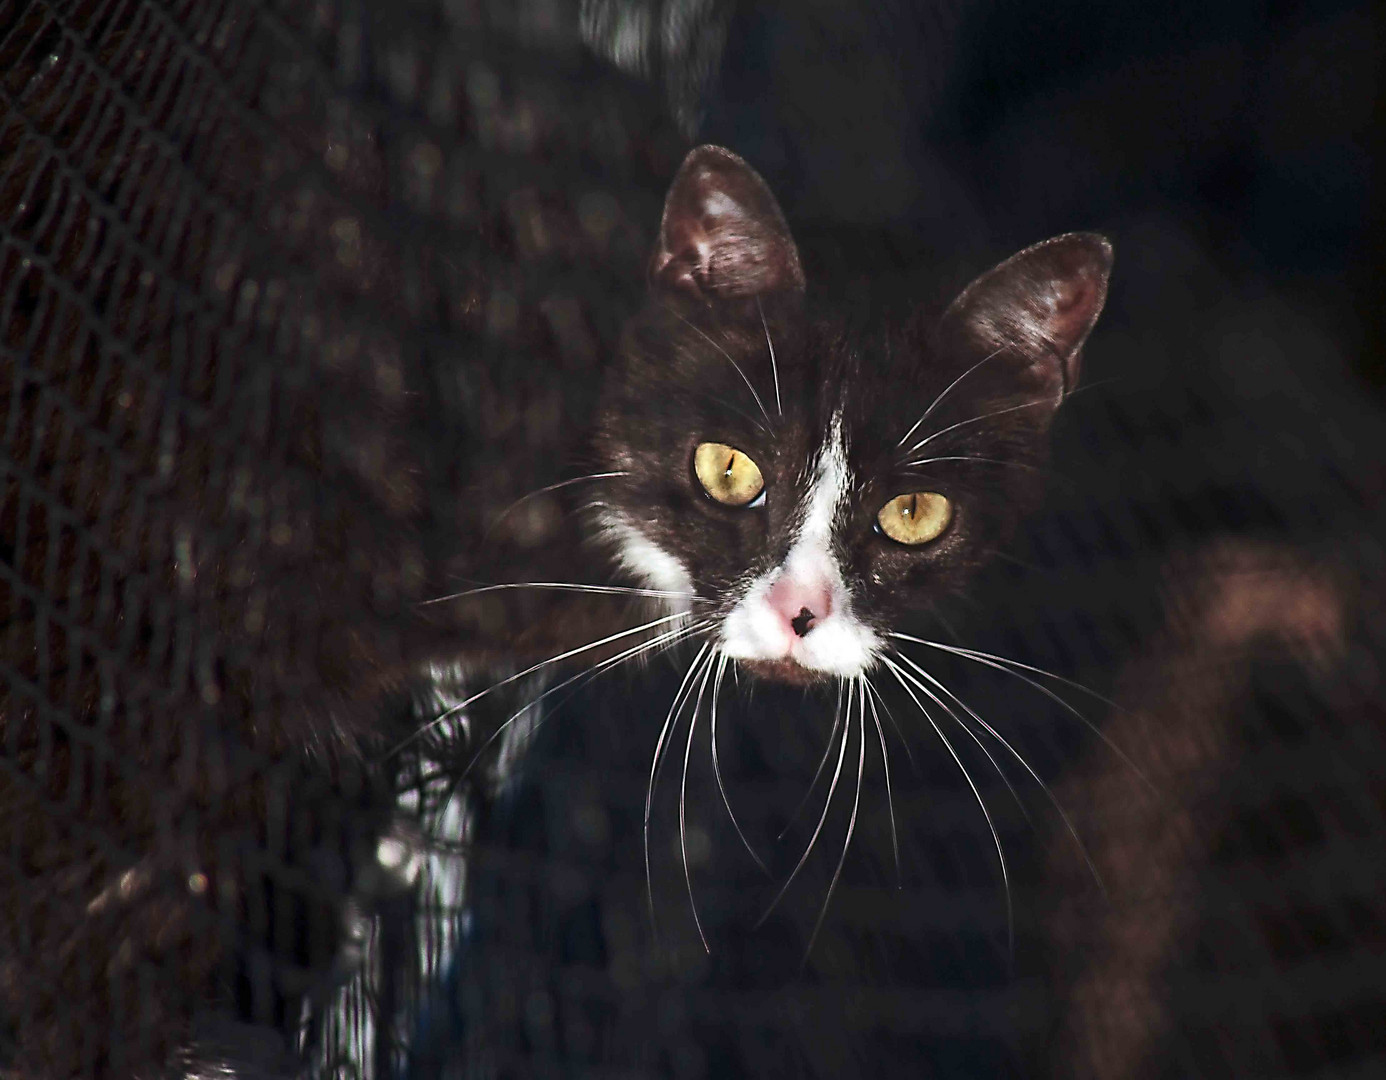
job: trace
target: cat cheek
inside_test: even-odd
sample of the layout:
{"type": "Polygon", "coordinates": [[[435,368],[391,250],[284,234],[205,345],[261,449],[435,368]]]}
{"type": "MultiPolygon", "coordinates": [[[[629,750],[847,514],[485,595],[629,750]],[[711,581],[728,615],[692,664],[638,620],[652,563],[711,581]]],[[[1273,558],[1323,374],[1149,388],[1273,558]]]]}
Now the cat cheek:
{"type": "Polygon", "coordinates": [[[621,511],[609,511],[601,517],[600,528],[601,534],[613,547],[617,564],[645,587],[662,591],[691,597],[694,591],[692,580],[684,561],[651,536],[621,511]]]}

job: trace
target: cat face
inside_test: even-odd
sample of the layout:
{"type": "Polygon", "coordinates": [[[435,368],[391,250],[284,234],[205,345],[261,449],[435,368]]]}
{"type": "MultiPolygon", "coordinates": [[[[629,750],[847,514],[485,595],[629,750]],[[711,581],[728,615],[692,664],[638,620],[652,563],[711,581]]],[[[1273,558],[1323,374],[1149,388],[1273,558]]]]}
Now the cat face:
{"type": "Polygon", "coordinates": [[[763,676],[797,682],[858,675],[874,667],[888,634],[945,596],[959,593],[1040,494],[1049,421],[1078,374],[1079,351],[1104,301],[1112,253],[1104,238],[1070,233],[1025,250],[976,280],[937,318],[920,311],[900,325],[857,328],[829,314],[808,294],[798,252],[772,194],[751,167],[725,149],[701,146],[687,157],[668,194],[646,309],[627,327],[602,414],[598,447],[605,468],[620,475],[596,512],[620,565],[644,586],[662,591],[700,623],[718,652],[763,676]]]}

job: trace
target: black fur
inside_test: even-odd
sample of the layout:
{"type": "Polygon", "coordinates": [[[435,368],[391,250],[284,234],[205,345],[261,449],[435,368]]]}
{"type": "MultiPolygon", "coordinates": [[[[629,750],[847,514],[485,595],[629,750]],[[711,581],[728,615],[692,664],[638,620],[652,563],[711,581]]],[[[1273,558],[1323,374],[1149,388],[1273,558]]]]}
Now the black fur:
{"type": "Polygon", "coordinates": [[[719,147],[692,151],[670,188],[648,303],[623,336],[620,360],[609,379],[597,437],[601,466],[629,474],[614,481],[602,499],[637,522],[647,537],[690,569],[702,614],[726,614],[736,585],[779,565],[786,555],[816,459],[834,415],[841,409],[854,488],[838,555],[861,618],[883,632],[904,627],[930,602],[963,594],[972,573],[997,550],[1043,494],[1048,430],[1065,391],[1077,380],[1081,347],[1102,308],[1111,262],[1111,246],[1096,234],[1071,234],[1028,248],[977,279],[942,313],[922,303],[894,322],[861,318],[835,304],[829,289],[807,288],[797,249],[772,194],[747,163],[719,147]],[[723,442],[750,453],[765,477],[767,501],[762,511],[731,509],[705,498],[689,466],[696,446],[703,441],[723,442]],[[939,540],[914,550],[887,540],[873,524],[886,501],[911,490],[939,491],[955,503],[953,522],[939,540]],[[946,459],[916,467],[902,450],[935,434],[923,456],[946,459]],[[915,425],[937,399],[926,426],[915,425]]]}

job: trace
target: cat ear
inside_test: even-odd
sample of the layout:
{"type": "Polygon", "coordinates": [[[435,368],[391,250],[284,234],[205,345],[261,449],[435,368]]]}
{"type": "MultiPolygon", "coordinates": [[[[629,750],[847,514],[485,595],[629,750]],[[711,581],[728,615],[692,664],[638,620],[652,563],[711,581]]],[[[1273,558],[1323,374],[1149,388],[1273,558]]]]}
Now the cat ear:
{"type": "Polygon", "coordinates": [[[658,246],[651,264],[650,279],[655,285],[719,299],[754,296],[779,291],[804,291],[805,281],[798,252],[774,195],[760,176],[741,158],[720,146],[704,145],[689,152],[675,177],[666,198],[658,246]]]}
{"type": "Polygon", "coordinates": [[[1056,399],[1077,383],[1082,346],[1103,308],[1112,264],[1112,247],[1105,237],[1094,233],[1069,233],[1037,244],[1016,254],[975,280],[949,307],[941,323],[945,335],[961,335],[969,350],[989,353],[1006,350],[1025,363],[1026,370],[1042,392],[1052,392],[1056,399]]]}

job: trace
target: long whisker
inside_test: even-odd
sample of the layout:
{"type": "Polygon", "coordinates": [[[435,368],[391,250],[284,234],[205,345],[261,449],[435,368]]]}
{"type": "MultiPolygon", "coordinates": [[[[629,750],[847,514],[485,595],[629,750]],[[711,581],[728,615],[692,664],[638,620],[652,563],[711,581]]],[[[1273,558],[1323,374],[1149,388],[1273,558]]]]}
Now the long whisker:
{"type": "Polygon", "coordinates": [[[1152,793],[1158,794],[1158,790],[1128,755],[1106,734],[1071,704],[1040,683],[1012,669],[1017,668],[1048,677],[1082,692],[1119,711],[1124,711],[1118,705],[1087,687],[1051,672],[1000,656],[943,644],[892,631],[891,637],[929,647],[967,659],[1010,675],[1024,682],[1058,704],[1078,719],[1130,768],[1152,793]]]}
{"type": "Polygon", "coordinates": [[[900,860],[897,828],[893,804],[893,793],[887,744],[877,707],[878,691],[863,675],[863,681],[869,693],[867,700],[871,708],[873,722],[878,734],[878,740],[882,754],[884,778],[885,780],[894,862],[897,878],[897,888],[903,888],[900,860]]]}
{"type": "Polygon", "coordinates": [[[1019,405],[1008,407],[960,421],[932,433],[910,447],[905,453],[912,454],[934,440],[957,429],[989,419],[1023,409],[1055,404],[1049,399],[1045,398],[1029,401],[1019,405]]]}
{"type": "Polygon", "coordinates": [[[765,335],[772,367],[772,375],[774,382],[775,396],[777,407],[777,412],[782,418],[783,414],[775,351],[759,296],[757,296],[757,306],[765,335]]]}
{"type": "MultiPolygon", "coordinates": [[[[899,441],[896,446],[903,446],[914,433],[924,422],[933,410],[954,387],[984,363],[998,355],[1011,345],[1007,343],[980,361],[961,375],[931,404],[929,408],[899,441]]],[[[1064,392],[1061,399],[1066,400],[1080,393],[1084,393],[1119,380],[1111,378],[1091,382],[1080,387],[1064,392]]],[[[940,432],[917,444],[906,453],[913,452],[940,432]]]]}
{"type": "Polygon", "coordinates": [[[723,396],[694,388],[685,388],[691,395],[717,405],[730,411],[745,419],[760,430],[769,434],[769,429],[755,416],[754,412],[739,407],[723,396]]]}
{"type": "Polygon", "coordinates": [[[671,308],[666,308],[676,317],[710,344],[730,362],[745,383],[768,424],[773,427],[773,423],[759,395],[741,367],[733,357],[719,344],[711,337],[681,314],[671,308]]]}
{"type": "Polygon", "coordinates": [[[1002,345],[955,378],[934,400],[920,417],[897,443],[897,447],[903,446],[919,427],[924,423],[934,410],[959,383],[983,365],[1013,346],[1009,342],[1002,345]]]}
{"type": "Polygon", "coordinates": [[[961,646],[951,646],[894,632],[892,636],[918,644],[922,644],[980,662],[989,661],[1020,669],[1049,678],[1081,692],[1103,704],[1120,712],[1124,711],[1120,705],[1083,684],[1036,666],[1026,664],[1007,657],[961,646]]]}
{"type": "Polygon", "coordinates": [[[683,763],[679,801],[679,823],[681,855],[686,885],[694,922],[705,951],[711,953],[699,916],[692,884],[687,849],[686,816],[686,793],[688,772],[692,746],[697,728],[702,701],[713,666],[710,660],[704,667],[704,671],[691,715],[683,763]]]}
{"type": "MultiPolygon", "coordinates": [[[[1009,951],[1014,953],[1014,933],[1013,904],[1008,870],[999,834],[985,801],[953,745],[939,725],[915,698],[920,708],[960,770],[983,814],[992,836],[1000,867],[1005,891],[1006,901],[1009,951]]],[[[883,656],[883,661],[908,693],[911,689],[905,681],[902,669],[883,656]]]]}
{"type": "Polygon", "coordinates": [[[841,774],[846,752],[850,728],[851,696],[849,692],[847,700],[846,722],[843,726],[843,730],[838,757],[834,772],[819,820],[804,851],[796,865],[786,879],[768,907],[755,924],[756,929],[763,925],[785,894],[795,878],[807,861],[819,837],[832,805],[833,799],[841,774]]]}
{"type": "Polygon", "coordinates": [[[565,652],[530,666],[484,689],[449,708],[388,751],[382,760],[387,760],[408,746],[451,716],[461,711],[486,695],[544,668],[593,649],[674,621],[687,619],[687,613],[680,612],[650,621],[565,652]]]}
{"type": "Polygon", "coordinates": [[[513,582],[487,585],[419,602],[417,606],[426,606],[493,592],[520,589],[540,589],[614,595],[624,595],[659,599],[680,600],[695,600],[694,594],[687,592],[639,588],[611,585],[600,585],[560,582],[513,582]]]}
{"type": "Polygon", "coordinates": [[[983,719],[963,700],[909,657],[897,650],[897,654],[908,665],[953,700],[985,731],[1001,744],[1022,766],[1039,786],[1059,815],[1102,892],[1106,893],[1105,884],[1070,818],[1055,795],[1030,764],[1015,748],[1012,744],[983,719]]]}
{"type": "MultiPolygon", "coordinates": [[[[805,951],[804,960],[806,964],[823,922],[847,857],[857,820],[863,783],[865,755],[865,691],[859,677],[857,681],[858,699],[858,711],[857,724],[859,748],[859,758],[854,799],[841,853],[805,951]]],[[[844,733],[844,746],[846,741],[844,733]]]]}
{"type": "Polygon", "coordinates": [[[712,687],[711,710],[711,753],[714,775],[725,808],[738,836],[749,854],[762,871],[768,874],[768,868],[756,852],[745,835],[731,806],[726,790],[720,768],[717,733],[718,727],[717,701],[721,683],[725,673],[728,658],[724,655],[719,658],[717,673],[712,687]]]}
{"type": "MultiPolygon", "coordinates": [[[[704,666],[711,666],[715,654],[708,655],[704,658],[701,649],[693,664],[685,674],[666,718],[666,726],[672,717],[675,728],[684,706],[688,704],[698,679],[702,673],[704,666]],[[700,659],[704,663],[699,665],[700,659]]],[[[657,743],[655,756],[652,760],[651,784],[656,787],[672,742],[661,745],[657,743]]],[[[713,648],[709,641],[708,648],[713,648]]],[[[652,794],[650,790],[647,795],[652,794]]]]}
{"type": "MultiPolygon", "coordinates": [[[[1029,811],[1007,774],[980,738],[957,714],[946,702],[907,671],[903,671],[904,676],[952,719],[971,739],[992,766],[1005,785],[1027,822],[1031,822],[1029,811]]],[[[924,713],[928,712],[916,698],[915,703],[924,713]]],[[[907,658],[897,649],[896,654],[903,660],[907,658]]],[[[936,680],[930,677],[930,681],[942,687],[936,680]]],[[[950,691],[944,691],[956,698],[950,691]]]]}
{"type": "Polygon", "coordinates": [[[900,742],[914,773],[919,776],[918,768],[908,741],[884,699],[868,679],[868,688],[874,695],[880,709],[885,715],[900,742]]]}
{"type": "Polygon", "coordinates": [[[834,713],[834,722],[822,756],[810,784],[788,820],[784,828],[776,837],[777,841],[781,841],[793,825],[808,802],[817,784],[830,757],[837,733],[842,722],[842,697],[843,685],[839,680],[838,687],[838,695],[834,713]]]}
{"type": "Polygon", "coordinates": [[[697,677],[704,658],[712,647],[711,642],[704,642],[686,672],[677,690],[659,734],[652,760],[648,782],[643,825],[644,856],[647,882],[647,895],[652,926],[656,925],[655,918],[650,851],[650,828],[653,798],[658,772],[663,759],[666,743],[680,713],[688,691],[697,677]]]}
{"type": "Polygon", "coordinates": [[[905,462],[904,468],[913,468],[934,463],[947,462],[971,462],[1023,469],[1037,473],[1047,471],[1023,462],[1008,461],[968,455],[954,455],[950,456],[939,456],[905,462]]]}
{"type": "MultiPolygon", "coordinates": [[[[470,774],[492,744],[496,742],[520,717],[552,695],[560,692],[576,683],[581,685],[589,682],[605,671],[625,661],[659,649],[671,647],[679,641],[711,625],[710,619],[700,623],[666,632],[582,671],[543,691],[502,722],[476,750],[460,773],[450,769],[440,772],[438,776],[447,776],[449,781],[446,787],[447,798],[451,799],[462,787],[470,774]]],[[[534,728],[535,732],[547,724],[567,698],[564,698],[539,719],[534,728]]],[[[424,774],[419,779],[425,783],[429,778],[424,774]]]]}
{"type": "Polygon", "coordinates": [[[625,661],[662,647],[671,645],[705,628],[711,623],[703,622],[665,632],[649,640],[628,649],[564,680],[543,692],[509,717],[481,744],[459,776],[459,779],[465,779],[490,745],[498,739],[506,729],[527,711],[550,696],[581,680],[589,681],[599,674],[625,661]]]}
{"type": "MultiPolygon", "coordinates": [[[[1085,395],[1094,390],[1121,380],[1115,378],[1105,378],[1071,389],[1067,389],[1062,392],[1058,402],[1060,404],[1080,395],[1085,395]]],[[[1007,412],[1042,404],[1057,404],[1048,397],[994,412],[952,425],[955,427],[974,422],[1007,412]]],[[[932,439],[952,429],[948,428],[929,436],[913,447],[910,452],[917,449],[932,439]]]]}
{"type": "Polygon", "coordinates": [[[551,484],[528,493],[510,504],[493,519],[483,535],[482,542],[484,544],[496,527],[511,513],[521,505],[529,500],[550,492],[562,489],[572,485],[588,481],[620,477],[631,475],[629,471],[622,470],[589,474],[551,484]]]}

